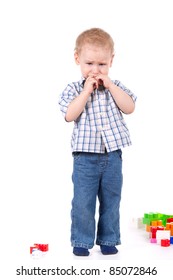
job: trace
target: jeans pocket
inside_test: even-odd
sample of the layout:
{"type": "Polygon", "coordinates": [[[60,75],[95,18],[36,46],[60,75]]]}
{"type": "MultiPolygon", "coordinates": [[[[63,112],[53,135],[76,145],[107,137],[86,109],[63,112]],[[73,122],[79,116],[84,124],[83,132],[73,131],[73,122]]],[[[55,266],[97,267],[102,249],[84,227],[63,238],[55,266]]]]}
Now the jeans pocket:
{"type": "Polygon", "coordinates": [[[78,160],[81,154],[81,152],[73,152],[72,155],[75,161],[78,160]]]}
{"type": "Polygon", "coordinates": [[[120,159],[122,160],[122,151],[123,150],[120,149],[116,150],[116,151],[120,159]]]}

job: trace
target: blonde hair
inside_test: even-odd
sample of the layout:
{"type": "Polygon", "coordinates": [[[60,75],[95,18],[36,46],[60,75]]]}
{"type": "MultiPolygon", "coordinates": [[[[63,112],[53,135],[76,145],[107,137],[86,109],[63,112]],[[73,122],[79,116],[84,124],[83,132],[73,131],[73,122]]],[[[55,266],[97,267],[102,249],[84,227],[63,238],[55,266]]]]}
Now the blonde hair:
{"type": "Polygon", "coordinates": [[[95,45],[101,47],[106,47],[110,49],[112,55],[114,52],[114,42],[112,38],[107,32],[102,29],[98,28],[92,28],[84,31],[80,34],[79,35],[76,40],[75,49],[76,52],[80,53],[81,50],[83,45],[86,44],[86,43],[95,45]]]}

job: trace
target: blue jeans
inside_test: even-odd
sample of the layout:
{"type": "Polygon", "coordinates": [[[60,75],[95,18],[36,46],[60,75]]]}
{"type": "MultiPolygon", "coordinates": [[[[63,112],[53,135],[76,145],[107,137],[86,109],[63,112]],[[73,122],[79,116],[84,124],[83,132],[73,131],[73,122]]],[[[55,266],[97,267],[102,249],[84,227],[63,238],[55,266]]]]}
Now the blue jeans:
{"type": "Polygon", "coordinates": [[[71,230],[71,243],[73,247],[80,247],[89,249],[94,246],[95,238],[96,236],[96,245],[102,245],[113,246],[121,244],[120,237],[120,215],[119,211],[123,178],[122,173],[122,150],[117,150],[112,152],[102,154],[78,152],[73,153],[73,173],[72,178],[74,186],[74,194],[72,202],[71,219],[72,219],[71,230]],[[96,228],[95,216],[97,196],[99,203],[99,215],[97,229],[96,228]]]}

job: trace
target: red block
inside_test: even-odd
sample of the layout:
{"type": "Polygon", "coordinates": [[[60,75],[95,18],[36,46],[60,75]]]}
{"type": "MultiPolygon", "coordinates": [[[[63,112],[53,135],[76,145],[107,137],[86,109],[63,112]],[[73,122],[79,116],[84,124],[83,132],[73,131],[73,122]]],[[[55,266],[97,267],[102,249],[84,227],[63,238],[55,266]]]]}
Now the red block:
{"type": "Polygon", "coordinates": [[[34,248],[35,249],[39,249],[39,248],[37,244],[35,244],[35,245],[30,247],[30,254],[32,254],[34,248]]]}
{"type": "Polygon", "coordinates": [[[166,247],[170,246],[170,240],[168,239],[161,239],[161,246],[166,247]]]}
{"type": "Polygon", "coordinates": [[[157,230],[164,230],[164,227],[162,226],[157,226],[157,230]]]}
{"type": "Polygon", "coordinates": [[[33,245],[38,246],[38,249],[43,252],[49,251],[48,250],[48,244],[35,244],[33,245]]]}
{"type": "Polygon", "coordinates": [[[151,232],[151,238],[154,239],[156,238],[156,233],[158,228],[155,226],[151,226],[151,230],[150,228],[151,232]]]}

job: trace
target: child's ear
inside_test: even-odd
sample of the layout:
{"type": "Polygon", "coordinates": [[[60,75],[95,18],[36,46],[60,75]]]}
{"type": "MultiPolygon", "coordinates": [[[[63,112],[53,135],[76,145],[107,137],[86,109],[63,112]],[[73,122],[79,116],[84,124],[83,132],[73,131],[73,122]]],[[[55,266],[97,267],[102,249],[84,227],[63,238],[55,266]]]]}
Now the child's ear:
{"type": "Polygon", "coordinates": [[[79,60],[79,55],[76,51],[74,54],[74,58],[77,65],[79,65],[80,61],[79,60]]]}
{"type": "Polygon", "coordinates": [[[114,56],[114,55],[113,53],[110,63],[110,67],[111,67],[113,62],[114,56]]]}

